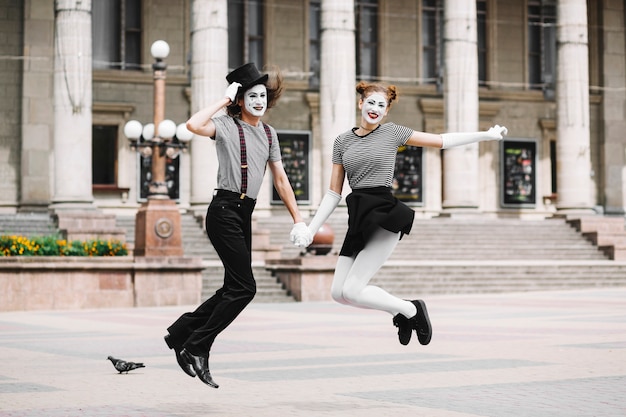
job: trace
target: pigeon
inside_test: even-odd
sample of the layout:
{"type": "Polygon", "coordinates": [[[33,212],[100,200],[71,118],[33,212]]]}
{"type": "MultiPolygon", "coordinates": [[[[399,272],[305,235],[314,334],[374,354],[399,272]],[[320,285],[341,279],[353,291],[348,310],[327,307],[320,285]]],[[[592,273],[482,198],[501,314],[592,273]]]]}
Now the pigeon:
{"type": "Polygon", "coordinates": [[[115,358],[111,356],[108,356],[107,360],[110,360],[115,368],[120,374],[124,372],[127,373],[135,369],[139,368],[143,368],[146,366],[142,363],[137,363],[115,358]]]}

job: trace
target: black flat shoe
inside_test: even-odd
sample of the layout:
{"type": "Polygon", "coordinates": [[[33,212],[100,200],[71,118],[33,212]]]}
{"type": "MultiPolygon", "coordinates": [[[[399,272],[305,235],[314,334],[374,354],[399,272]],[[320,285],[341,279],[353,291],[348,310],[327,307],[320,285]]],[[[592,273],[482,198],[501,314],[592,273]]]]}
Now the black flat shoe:
{"type": "Polygon", "coordinates": [[[174,350],[177,362],[180,367],[185,373],[191,377],[195,377],[196,373],[193,368],[193,366],[185,361],[181,356],[181,350],[174,348],[170,343],[170,336],[169,334],[164,337],[166,343],[170,349],[174,350]]]}
{"type": "Polygon", "coordinates": [[[403,345],[407,345],[410,341],[412,335],[413,329],[410,322],[408,318],[401,314],[398,314],[393,317],[393,323],[398,329],[398,334],[399,342],[403,345]]]}
{"type": "Polygon", "coordinates": [[[431,340],[432,336],[432,329],[429,318],[425,303],[421,300],[413,300],[412,303],[417,307],[417,313],[414,317],[410,319],[413,329],[415,329],[420,344],[425,345],[429,344],[431,340]]]}
{"type": "Polygon", "coordinates": [[[213,388],[219,388],[219,385],[213,380],[209,370],[208,363],[208,357],[198,356],[192,354],[183,348],[181,352],[182,357],[186,362],[192,366],[199,379],[206,384],[213,388]]]}

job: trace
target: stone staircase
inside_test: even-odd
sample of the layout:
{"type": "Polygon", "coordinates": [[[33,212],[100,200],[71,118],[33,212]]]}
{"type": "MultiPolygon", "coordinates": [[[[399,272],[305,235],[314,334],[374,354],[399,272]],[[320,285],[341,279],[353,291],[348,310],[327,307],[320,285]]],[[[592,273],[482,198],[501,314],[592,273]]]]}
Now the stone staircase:
{"type": "MultiPolygon", "coordinates": [[[[195,217],[190,214],[182,214],[181,221],[184,255],[190,257],[202,257],[205,268],[202,274],[203,279],[202,300],[207,299],[223,284],[224,269],[218,256],[203,229],[203,220],[195,217]]],[[[253,263],[253,269],[257,285],[257,294],[253,302],[293,302],[294,300],[272,274],[261,264],[253,263]]],[[[117,226],[127,230],[127,241],[131,246],[134,242],[135,216],[117,216],[117,226]]]]}
{"type": "MultiPolygon", "coordinates": [[[[406,298],[425,294],[520,291],[583,288],[601,286],[626,286],[626,262],[616,257],[617,261],[609,259],[618,249],[624,247],[626,231],[622,218],[613,218],[609,225],[595,226],[596,218],[584,223],[561,218],[538,220],[469,218],[462,219],[441,217],[430,219],[416,219],[411,234],[404,237],[391,257],[372,280],[372,284],[379,285],[394,294],[406,298]],[[614,251],[607,250],[607,239],[614,243],[614,251]]],[[[182,219],[184,252],[186,256],[201,257],[206,268],[203,272],[203,299],[208,297],[222,284],[223,268],[203,229],[201,222],[190,214],[183,214],[182,219]]],[[[0,214],[0,233],[32,236],[53,234],[58,231],[52,218],[46,213],[0,214]]],[[[270,244],[282,247],[281,258],[299,257],[304,252],[289,243],[288,237],[292,222],[286,212],[256,219],[259,227],[270,231],[270,244]]],[[[253,266],[258,285],[257,303],[294,301],[261,262],[254,262],[253,266]]],[[[328,221],[335,233],[333,253],[338,252],[345,233],[347,214],[344,207],[339,207],[328,221]]],[[[134,241],[134,216],[123,217],[117,216],[116,226],[126,231],[126,240],[132,248],[134,241]]]]}
{"type": "Polygon", "coordinates": [[[47,213],[18,213],[16,214],[0,214],[0,234],[5,235],[21,235],[29,237],[42,236],[58,233],[57,227],[51,216],[47,213]]]}
{"type": "MultiPolygon", "coordinates": [[[[424,294],[494,292],[567,289],[601,286],[626,286],[626,263],[609,259],[592,241],[588,234],[583,235],[574,223],[564,218],[540,220],[465,218],[461,219],[441,217],[430,219],[416,219],[411,234],[404,237],[391,257],[371,281],[399,297],[412,298],[424,294]]],[[[275,219],[260,219],[259,224],[263,227],[271,229],[274,242],[284,241],[289,229],[289,222],[275,219]]],[[[346,228],[346,213],[335,212],[328,222],[335,231],[334,253],[339,250],[346,228]]],[[[298,248],[284,247],[282,257],[292,257],[300,255],[298,248]]]]}
{"type": "MultiPolygon", "coordinates": [[[[460,219],[441,217],[430,219],[415,219],[410,235],[404,236],[391,257],[390,261],[418,261],[501,260],[607,260],[606,256],[572,227],[564,219],[530,220],[508,219],[460,219]]],[[[260,226],[271,230],[271,243],[285,245],[282,251],[282,257],[298,256],[301,250],[287,244],[291,220],[272,217],[257,220],[260,226]]],[[[347,227],[347,212],[338,210],[327,221],[335,232],[334,252],[339,250],[347,227]]]]}

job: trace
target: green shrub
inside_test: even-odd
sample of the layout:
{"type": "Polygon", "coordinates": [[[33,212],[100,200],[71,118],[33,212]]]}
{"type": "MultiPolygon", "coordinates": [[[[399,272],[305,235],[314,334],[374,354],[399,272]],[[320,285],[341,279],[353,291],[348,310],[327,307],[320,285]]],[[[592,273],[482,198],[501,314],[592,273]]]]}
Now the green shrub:
{"type": "Polygon", "coordinates": [[[68,241],[56,235],[28,238],[23,236],[9,235],[0,235],[0,256],[111,256],[126,256],[128,253],[125,243],[115,240],[103,240],[97,239],[85,241],[68,241]]]}

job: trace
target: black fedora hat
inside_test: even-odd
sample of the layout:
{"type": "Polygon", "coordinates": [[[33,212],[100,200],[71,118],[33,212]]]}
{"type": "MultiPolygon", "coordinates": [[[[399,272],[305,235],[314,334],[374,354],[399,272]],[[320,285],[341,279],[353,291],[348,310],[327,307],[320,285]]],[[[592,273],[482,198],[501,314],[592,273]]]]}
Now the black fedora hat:
{"type": "Polygon", "coordinates": [[[260,84],[265,84],[268,79],[268,75],[260,73],[256,67],[254,63],[247,63],[242,66],[237,68],[231,72],[225,77],[229,84],[238,81],[242,86],[240,91],[245,91],[249,88],[255,85],[260,84]]]}

